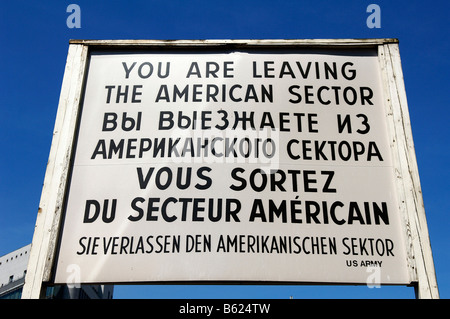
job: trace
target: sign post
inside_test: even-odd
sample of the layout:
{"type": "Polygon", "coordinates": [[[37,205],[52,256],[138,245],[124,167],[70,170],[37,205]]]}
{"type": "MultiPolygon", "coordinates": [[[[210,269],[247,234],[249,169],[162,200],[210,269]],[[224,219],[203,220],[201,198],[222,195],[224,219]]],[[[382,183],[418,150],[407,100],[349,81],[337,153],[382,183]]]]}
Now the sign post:
{"type": "Polygon", "coordinates": [[[437,298],[438,294],[404,89],[397,41],[392,39],[371,40],[135,41],[71,41],[50,157],[43,190],[23,296],[27,298],[39,298],[44,283],[193,283],[206,282],[229,283],[246,282],[417,285],[420,298],[437,298]]]}

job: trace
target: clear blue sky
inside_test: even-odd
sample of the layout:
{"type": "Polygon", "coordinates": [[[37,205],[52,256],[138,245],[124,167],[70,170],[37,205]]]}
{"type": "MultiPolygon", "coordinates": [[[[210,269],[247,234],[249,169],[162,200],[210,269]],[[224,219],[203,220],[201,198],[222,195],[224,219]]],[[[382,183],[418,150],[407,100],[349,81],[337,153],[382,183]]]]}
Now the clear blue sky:
{"type": "MultiPolygon", "coordinates": [[[[73,1],[8,1],[2,0],[0,4],[0,189],[0,256],[31,242],[52,135],[67,52],[69,39],[298,39],[321,38],[399,38],[400,49],[413,133],[439,288],[442,299],[450,296],[449,204],[450,154],[449,141],[449,60],[450,48],[448,14],[450,7],[450,1],[312,1],[223,0],[73,1]],[[73,2],[81,7],[81,29],[70,29],[66,26],[67,6],[73,2]],[[366,8],[372,2],[381,7],[381,29],[368,29],[366,8]]],[[[123,298],[290,298],[414,298],[413,288],[404,287],[385,287],[373,290],[366,287],[256,286],[123,286],[115,288],[115,297],[123,298]]]]}

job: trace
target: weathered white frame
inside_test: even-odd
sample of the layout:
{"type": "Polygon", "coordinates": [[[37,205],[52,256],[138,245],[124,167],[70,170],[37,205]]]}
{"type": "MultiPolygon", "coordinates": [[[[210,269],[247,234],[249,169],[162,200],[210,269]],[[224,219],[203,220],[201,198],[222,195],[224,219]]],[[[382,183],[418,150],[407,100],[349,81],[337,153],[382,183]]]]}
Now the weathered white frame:
{"type": "Polygon", "coordinates": [[[400,56],[399,48],[398,43],[387,43],[378,46],[378,55],[383,78],[388,130],[391,141],[391,147],[397,180],[397,189],[399,204],[399,209],[404,219],[404,228],[406,232],[409,247],[407,247],[408,258],[411,280],[415,286],[417,298],[439,298],[439,295],[426,218],[412,133],[400,56]]]}
{"type": "Polygon", "coordinates": [[[185,40],[170,41],[148,40],[70,40],[69,49],[55,124],[52,143],[40,201],[22,298],[41,298],[45,296],[45,283],[50,281],[58,244],[57,242],[63,211],[68,179],[71,167],[71,160],[83,92],[83,88],[88,62],[88,50],[93,47],[130,48],[166,48],[171,46],[194,48],[217,47],[253,48],[272,47],[321,47],[326,48],[335,47],[378,47],[378,56],[382,74],[388,127],[397,179],[397,189],[399,196],[399,209],[404,219],[404,229],[408,243],[407,252],[410,279],[416,290],[416,297],[421,298],[439,298],[435,273],[414,147],[401,65],[398,43],[397,39],[333,39],[331,40],[185,40]]]}

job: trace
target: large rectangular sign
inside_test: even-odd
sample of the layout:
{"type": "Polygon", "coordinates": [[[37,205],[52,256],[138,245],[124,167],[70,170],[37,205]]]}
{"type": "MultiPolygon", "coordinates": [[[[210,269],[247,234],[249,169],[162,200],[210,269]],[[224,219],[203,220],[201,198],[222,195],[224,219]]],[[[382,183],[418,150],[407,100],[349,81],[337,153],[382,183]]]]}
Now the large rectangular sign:
{"type": "Polygon", "coordinates": [[[404,217],[400,212],[396,172],[387,120],[386,97],[377,48],[352,49],[326,48],[275,49],[226,49],[103,51],[90,52],[62,231],[56,267],[55,282],[101,282],[242,281],[407,284],[411,282],[404,217]]]}

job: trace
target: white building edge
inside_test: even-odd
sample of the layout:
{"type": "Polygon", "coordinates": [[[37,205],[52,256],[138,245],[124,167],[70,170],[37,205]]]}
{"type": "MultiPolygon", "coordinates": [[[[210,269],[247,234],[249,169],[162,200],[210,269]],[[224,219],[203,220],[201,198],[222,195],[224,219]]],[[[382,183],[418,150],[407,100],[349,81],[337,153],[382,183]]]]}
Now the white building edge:
{"type": "MultiPolygon", "coordinates": [[[[0,257],[0,299],[20,299],[25,279],[31,246],[31,244],[27,245],[0,257]]],[[[112,299],[113,295],[113,285],[79,285],[79,288],[73,287],[70,288],[64,284],[47,288],[46,298],[51,299],[112,299]]]]}

